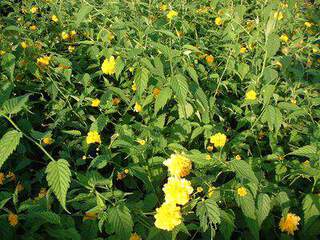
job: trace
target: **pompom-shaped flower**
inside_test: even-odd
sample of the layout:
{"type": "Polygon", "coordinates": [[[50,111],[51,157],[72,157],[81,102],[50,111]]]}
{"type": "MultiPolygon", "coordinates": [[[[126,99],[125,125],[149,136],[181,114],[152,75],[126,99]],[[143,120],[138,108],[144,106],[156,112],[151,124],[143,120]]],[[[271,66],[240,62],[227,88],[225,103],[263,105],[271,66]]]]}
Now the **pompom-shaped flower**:
{"type": "Polygon", "coordinates": [[[208,64],[212,64],[214,62],[215,58],[211,55],[207,55],[206,57],[206,61],[208,64]]]}
{"type": "Polygon", "coordinates": [[[215,147],[223,147],[225,145],[227,138],[225,134],[218,132],[220,133],[217,133],[210,137],[210,143],[214,144],[215,147]]]}
{"type": "Polygon", "coordinates": [[[91,105],[93,107],[98,107],[100,105],[100,101],[97,97],[96,99],[92,100],[91,105]]]}
{"type": "Polygon", "coordinates": [[[274,18],[280,21],[281,20],[285,17],[284,16],[282,12],[275,12],[274,14],[274,18]]]}
{"type": "Polygon", "coordinates": [[[142,239],[137,233],[133,233],[133,235],[132,233],[129,239],[130,240],[142,240],[142,239]]]}
{"type": "Polygon", "coordinates": [[[189,175],[192,165],[191,160],[186,157],[185,155],[181,154],[172,154],[169,159],[168,159],[164,161],[164,165],[168,167],[168,170],[171,176],[180,177],[184,177],[188,175],[189,175]]]}
{"type": "Polygon", "coordinates": [[[115,73],[116,62],[114,57],[112,55],[109,59],[105,59],[101,67],[102,70],[104,74],[106,74],[111,75],[115,73]]]}
{"type": "Polygon", "coordinates": [[[216,19],[215,17],[215,23],[218,27],[219,26],[223,24],[222,18],[221,17],[217,17],[216,19]]]}
{"type": "Polygon", "coordinates": [[[185,205],[189,201],[190,197],[190,193],[191,195],[193,191],[192,185],[191,187],[191,182],[187,180],[182,178],[182,179],[174,177],[168,177],[168,182],[164,185],[163,190],[165,194],[165,202],[177,204],[181,205],[185,205]]]}
{"type": "Polygon", "coordinates": [[[176,206],[175,204],[169,203],[163,203],[160,207],[156,209],[155,220],[156,218],[155,225],[157,228],[165,230],[170,231],[173,229],[182,222],[182,216],[180,211],[180,207],[176,206]]]}
{"type": "Polygon", "coordinates": [[[87,144],[96,143],[101,144],[101,138],[98,132],[96,131],[89,131],[87,135],[86,140],[87,144]]]}
{"type": "Polygon", "coordinates": [[[251,91],[246,92],[245,97],[246,100],[255,100],[257,96],[256,92],[253,90],[249,90],[251,91]]]}
{"type": "Polygon", "coordinates": [[[167,17],[170,21],[171,20],[178,15],[178,12],[174,11],[175,10],[171,10],[167,13],[167,17]]]}
{"type": "Polygon", "coordinates": [[[15,226],[17,225],[19,221],[18,220],[18,215],[15,214],[11,212],[8,214],[8,221],[11,226],[15,226]]]}
{"type": "Polygon", "coordinates": [[[50,145],[54,142],[53,141],[52,137],[48,136],[47,136],[43,138],[42,142],[46,145],[50,145]]]}
{"type": "Polygon", "coordinates": [[[52,15],[51,18],[52,21],[54,22],[58,22],[59,20],[57,16],[56,15],[52,15]]]}
{"type": "Polygon", "coordinates": [[[39,57],[37,60],[37,62],[38,66],[45,67],[49,65],[51,58],[50,56],[42,56],[44,57],[39,57]]]}
{"type": "Polygon", "coordinates": [[[243,54],[247,52],[247,48],[245,47],[241,47],[240,49],[240,53],[243,54]]]}
{"type": "Polygon", "coordinates": [[[287,232],[289,234],[294,235],[294,231],[298,230],[299,220],[300,222],[300,217],[294,214],[290,213],[286,214],[288,215],[282,217],[279,223],[280,230],[283,232],[287,232]]]}
{"type": "Polygon", "coordinates": [[[308,28],[312,27],[313,24],[310,22],[305,22],[304,25],[308,28]]]}
{"type": "Polygon", "coordinates": [[[282,42],[286,42],[287,43],[289,39],[289,38],[286,34],[282,34],[279,38],[282,42]]]}
{"type": "Polygon", "coordinates": [[[69,33],[63,31],[61,34],[61,38],[64,40],[68,40],[70,37],[69,33]]]}
{"type": "Polygon", "coordinates": [[[34,6],[30,9],[30,12],[34,14],[38,12],[38,7],[34,6]]]}
{"type": "Polygon", "coordinates": [[[24,49],[26,49],[28,46],[26,42],[24,41],[25,42],[21,42],[21,47],[24,49]]]}
{"type": "Polygon", "coordinates": [[[239,187],[237,190],[237,194],[241,197],[243,197],[247,195],[247,191],[245,187],[239,187]]]}
{"type": "Polygon", "coordinates": [[[134,107],[134,111],[137,112],[142,112],[143,109],[141,105],[137,102],[136,102],[134,107]]]}

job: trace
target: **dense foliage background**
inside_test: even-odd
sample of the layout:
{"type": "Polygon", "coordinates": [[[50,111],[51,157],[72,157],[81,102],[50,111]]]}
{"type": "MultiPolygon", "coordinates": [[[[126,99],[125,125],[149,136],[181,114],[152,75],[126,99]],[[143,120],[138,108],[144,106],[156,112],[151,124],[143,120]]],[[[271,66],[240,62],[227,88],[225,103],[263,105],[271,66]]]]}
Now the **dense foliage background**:
{"type": "Polygon", "coordinates": [[[320,42],[319,37],[320,21],[319,2],[266,0],[249,1],[239,0],[186,0],[162,2],[155,0],[70,0],[66,1],[54,0],[25,1],[1,0],[0,5],[0,63],[0,233],[1,239],[163,239],[302,239],[317,239],[320,235],[320,125],[320,42]],[[181,154],[192,161],[191,173],[185,178],[192,182],[193,191],[187,204],[181,207],[182,223],[170,231],[160,229],[154,226],[156,209],[164,202],[163,186],[167,181],[169,169],[162,163],[175,153],[181,154]],[[293,236],[279,227],[280,218],[285,219],[289,212],[301,218],[293,236]],[[218,133],[228,137],[219,147],[210,137],[218,133]]]}

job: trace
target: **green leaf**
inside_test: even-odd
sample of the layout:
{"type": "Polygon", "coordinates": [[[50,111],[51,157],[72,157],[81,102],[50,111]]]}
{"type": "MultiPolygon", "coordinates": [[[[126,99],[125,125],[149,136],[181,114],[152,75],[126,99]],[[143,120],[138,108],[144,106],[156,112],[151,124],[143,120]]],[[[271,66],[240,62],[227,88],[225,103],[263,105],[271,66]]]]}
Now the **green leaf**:
{"type": "Polygon", "coordinates": [[[176,95],[178,101],[182,103],[185,103],[186,101],[187,95],[189,91],[189,90],[186,78],[182,75],[180,74],[178,74],[176,75],[170,79],[170,85],[173,90],[175,95],[176,95]]]}
{"type": "Polygon", "coordinates": [[[220,223],[219,229],[223,238],[223,239],[227,240],[231,238],[232,233],[234,230],[235,226],[234,222],[235,218],[233,211],[229,209],[226,211],[224,211],[220,209],[221,221],[221,225],[220,223]]]}
{"type": "Polygon", "coordinates": [[[317,233],[313,233],[311,234],[310,229],[316,222],[316,221],[320,219],[320,197],[316,195],[311,194],[307,194],[303,200],[304,223],[303,227],[302,231],[303,229],[304,234],[310,237],[312,235],[320,233],[320,229],[318,227],[318,231],[317,233]]]}
{"type": "Polygon", "coordinates": [[[316,146],[312,145],[307,145],[302,147],[301,147],[295,150],[288,154],[289,155],[294,155],[306,157],[312,158],[316,157],[317,153],[317,149],[316,146]]]}
{"type": "Polygon", "coordinates": [[[71,179],[71,172],[69,168],[69,164],[66,160],[62,159],[61,159],[57,161],[51,161],[48,165],[46,169],[46,174],[47,174],[46,178],[48,182],[49,187],[50,187],[59,201],[62,207],[67,211],[66,206],[66,198],[67,192],[69,188],[71,179]]]}
{"type": "Polygon", "coordinates": [[[270,105],[268,105],[265,110],[261,118],[261,120],[263,123],[267,123],[269,128],[271,131],[275,130],[275,132],[278,132],[282,124],[283,118],[281,113],[279,109],[270,105]]]}
{"type": "Polygon", "coordinates": [[[21,111],[25,106],[28,100],[29,96],[29,94],[28,94],[26,95],[25,95],[9,99],[4,102],[3,107],[3,111],[7,114],[15,114],[21,111]]]}
{"type": "Polygon", "coordinates": [[[108,220],[113,230],[116,234],[119,239],[123,240],[127,240],[130,236],[133,229],[133,222],[129,209],[123,204],[122,204],[112,207],[108,210],[108,220]]]}
{"type": "Polygon", "coordinates": [[[161,110],[166,104],[171,97],[172,95],[172,90],[170,88],[166,87],[167,88],[161,89],[160,93],[157,97],[155,101],[154,109],[154,113],[157,114],[159,110],[161,110]]]}
{"type": "Polygon", "coordinates": [[[0,94],[0,108],[1,106],[9,97],[13,89],[13,84],[8,82],[7,83],[3,83],[5,84],[1,87],[0,94]]]}
{"type": "Polygon", "coordinates": [[[149,78],[149,72],[146,68],[142,68],[137,70],[134,79],[134,81],[137,87],[137,91],[136,91],[139,98],[141,98],[143,94],[147,87],[149,78]]]}
{"type": "Polygon", "coordinates": [[[116,66],[115,70],[116,69],[115,73],[116,79],[119,79],[119,77],[121,73],[125,66],[125,65],[121,58],[119,56],[116,60],[116,66]]]}
{"type": "Polygon", "coordinates": [[[263,96],[264,106],[268,105],[275,89],[275,86],[273,85],[267,85],[267,86],[263,88],[263,96]]]}
{"type": "Polygon", "coordinates": [[[243,178],[245,178],[252,182],[256,184],[260,183],[259,182],[254,173],[250,165],[246,162],[242,160],[234,160],[229,162],[231,170],[235,171],[238,177],[243,178]]]}
{"type": "Polygon", "coordinates": [[[261,193],[258,195],[257,204],[257,220],[260,227],[261,225],[266,218],[269,214],[270,211],[271,201],[268,195],[263,193],[261,193]]]}
{"type": "Polygon", "coordinates": [[[4,135],[0,140],[0,169],[4,163],[7,159],[14,151],[18,145],[22,136],[22,133],[15,130],[11,130],[4,134],[4,135]]]}
{"type": "Polygon", "coordinates": [[[93,8],[92,6],[85,5],[84,4],[76,15],[75,18],[76,19],[75,22],[75,27],[77,28],[85,18],[87,14],[88,15],[91,12],[93,8]]]}
{"type": "Polygon", "coordinates": [[[272,57],[276,54],[280,47],[280,43],[279,36],[275,34],[271,34],[268,38],[267,40],[266,47],[267,56],[268,58],[272,57]]]}
{"type": "Polygon", "coordinates": [[[14,55],[10,53],[8,53],[4,55],[1,62],[1,66],[4,71],[8,76],[11,81],[15,80],[14,79],[15,61],[16,59],[14,55]]]}
{"type": "Polygon", "coordinates": [[[41,212],[33,212],[29,215],[32,217],[39,218],[43,221],[47,223],[54,224],[60,224],[60,216],[52,212],[48,211],[45,211],[41,212]]]}
{"type": "Polygon", "coordinates": [[[196,209],[196,214],[199,218],[200,222],[200,226],[202,227],[204,233],[207,230],[209,225],[211,226],[209,227],[214,227],[213,225],[219,224],[221,222],[220,215],[220,210],[217,204],[214,199],[210,198],[203,201],[199,202],[196,209]]]}

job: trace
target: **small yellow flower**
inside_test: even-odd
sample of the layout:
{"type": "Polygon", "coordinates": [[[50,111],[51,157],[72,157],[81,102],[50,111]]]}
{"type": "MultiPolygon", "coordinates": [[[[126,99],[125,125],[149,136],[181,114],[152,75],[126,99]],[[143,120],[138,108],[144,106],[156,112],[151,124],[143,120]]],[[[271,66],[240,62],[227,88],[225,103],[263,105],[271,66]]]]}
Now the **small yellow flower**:
{"type": "Polygon", "coordinates": [[[69,52],[72,53],[75,51],[75,46],[69,46],[68,49],[69,52]]]}
{"type": "Polygon", "coordinates": [[[78,33],[74,30],[73,29],[70,33],[70,37],[72,38],[76,38],[75,37],[77,34],[78,33]]]}
{"type": "Polygon", "coordinates": [[[101,138],[98,132],[96,131],[89,131],[87,135],[86,140],[87,144],[89,144],[96,143],[101,144],[101,138]]]}
{"type": "Polygon", "coordinates": [[[6,54],[6,51],[0,50],[0,56],[2,56],[6,54]]]}
{"type": "Polygon", "coordinates": [[[247,52],[247,48],[245,47],[241,47],[240,49],[240,53],[243,54],[247,52]]]}
{"type": "Polygon", "coordinates": [[[225,134],[219,132],[215,134],[210,137],[210,143],[214,144],[215,147],[224,147],[225,144],[227,140],[227,138],[225,134]]]}
{"type": "Polygon", "coordinates": [[[214,186],[210,186],[208,189],[208,196],[209,198],[213,195],[214,191],[216,188],[214,186]]]}
{"type": "Polygon", "coordinates": [[[132,233],[129,239],[130,240],[142,240],[142,239],[137,233],[133,233],[133,235],[132,233]]]}
{"type": "Polygon", "coordinates": [[[50,56],[45,56],[43,57],[39,57],[37,60],[37,62],[38,66],[45,67],[49,65],[51,58],[50,56]]]}
{"type": "Polygon", "coordinates": [[[141,145],[145,145],[146,141],[142,139],[138,139],[137,142],[141,145]]]}
{"type": "Polygon", "coordinates": [[[241,160],[241,156],[239,154],[235,156],[236,161],[237,160],[241,160]]]}
{"type": "Polygon", "coordinates": [[[282,68],[283,66],[281,62],[279,61],[275,61],[274,63],[277,67],[282,68]]]}
{"type": "Polygon", "coordinates": [[[280,3],[280,7],[283,8],[281,9],[288,8],[288,3],[280,3]]]}
{"type": "Polygon", "coordinates": [[[46,137],[42,139],[44,140],[42,140],[45,145],[51,145],[53,143],[53,139],[49,136],[46,137]]]}
{"type": "Polygon", "coordinates": [[[314,53],[318,53],[320,51],[316,48],[312,48],[312,52],[314,53]]]}
{"type": "Polygon", "coordinates": [[[286,34],[282,34],[279,38],[281,41],[287,43],[289,39],[289,38],[286,34]]]}
{"type": "Polygon", "coordinates": [[[196,193],[199,193],[203,192],[203,188],[201,187],[197,187],[196,191],[198,192],[196,193]]]}
{"type": "Polygon", "coordinates": [[[51,18],[52,21],[56,23],[59,21],[58,17],[56,15],[52,15],[51,18]]]}
{"type": "Polygon", "coordinates": [[[282,217],[279,223],[279,227],[282,232],[286,232],[289,234],[294,235],[294,231],[298,230],[299,220],[300,222],[300,217],[294,214],[290,213],[286,214],[288,215],[282,217]]]}
{"type": "Polygon", "coordinates": [[[209,145],[208,147],[207,145],[207,151],[212,152],[214,148],[214,146],[213,145],[209,145]]]}
{"type": "Polygon", "coordinates": [[[30,11],[33,15],[34,14],[38,12],[38,7],[34,6],[30,9],[30,11]]]}
{"type": "Polygon", "coordinates": [[[135,92],[136,92],[137,88],[136,84],[134,82],[131,87],[132,91],[135,92]]]}
{"type": "Polygon", "coordinates": [[[292,98],[291,97],[290,102],[295,105],[297,104],[297,103],[296,99],[292,98]]]}
{"type": "Polygon", "coordinates": [[[307,21],[307,22],[304,23],[304,25],[308,28],[312,27],[313,24],[312,23],[307,21]]]}
{"type": "Polygon", "coordinates": [[[128,71],[129,69],[129,72],[133,73],[134,71],[134,67],[129,67],[128,71]]]}
{"type": "Polygon", "coordinates": [[[208,64],[212,64],[214,62],[215,58],[211,55],[207,55],[206,57],[206,61],[208,64]]]}
{"type": "Polygon", "coordinates": [[[155,225],[157,228],[169,231],[173,230],[177,225],[181,224],[182,220],[182,216],[180,211],[180,207],[176,206],[175,204],[169,203],[163,203],[160,207],[156,209],[155,220],[156,218],[155,225]]]}
{"type": "Polygon", "coordinates": [[[257,93],[253,90],[249,90],[251,91],[246,92],[245,97],[246,100],[256,100],[257,96],[257,93]]]}
{"type": "Polygon", "coordinates": [[[304,165],[309,166],[310,165],[310,161],[309,160],[305,160],[303,163],[304,165]]]}
{"type": "Polygon", "coordinates": [[[120,101],[121,101],[120,98],[116,97],[112,99],[112,105],[116,106],[119,105],[120,101]]]}
{"type": "Polygon", "coordinates": [[[21,47],[24,49],[26,49],[28,46],[26,42],[24,41],[25,42],[21,42],[21,47]]]}
{"type": "Polygon", "coordinates": [[[141,105],[137,102],[136,102],[134,107],[134,111],[136,112],[140,112],[138,113],[142,112],[143,109],[141,105]]]}
{"type": "Polygon", "coordinates": [[[5,174],[2,172],[0,172],[0,185],[3,185],[5,180],[5,174]]]}
{"type": "Polygon", "coordinates": [[[166,11],[168,8],[169,7],[165,4],[161,4],[160,7],[161,12],[162,11],[166,11]]]}
{"type": "Polygon", "coordinates": [[[221,17],[216,17],[215,19],[215,23],[218,27],[219,26],[223,24],[223,22],[221,17]]]}
{"type": "Polygon", "coordinates": [[[237,190],[237,194],[241,197],[243,197],[247,195],[247,191],[246,188],[242,187],[239,187],[237,190]]]}
{"type": "Polygon", "coordinates": [[[167,19],[171,20],[178,15],[178,12],[174,11],[175,10],[170,10],[167,14],[167,19]]]}
{"type": "Polygon", "coordinates": [[[160,94],[161,91],[159,87],[158,89],[157,87],[153,89],[152,92],[153,96],[156,97],[160,94]]]}
{"type": "Polygon", "coordinates": [[[92,100],[91,105],[93,107],[98,107],[100,105],[100,101],[97,97],[96,99],[92,100]]]}
{"type": "Polygon", "coordinates": [[[309,68],[312,64],[312,60],[309,58],[308,57],[306,64],[309,68]]]}
{"type": "Polygon", "coordinates": [[[168,170],[171,176],[180,177],[184,177],[188,175],[189,175],[190,172],[192,167],[192,163],[190,159],[189,159],[183,154],[172,154],[169,159],[166,160],[162,163],[169,168],[168,169],[168,170]]]}
{"type": "Polygon", "coordinates": [[[70,36],[67,32],[63,31],[61,34],[61,38],[64,40],[68,40],[70,37],[70,36]]]}
{"type": "Polygon", "coordinates": [[[282,12],[275,12],[274,14],[274,18],[280,21],[281,20],[285,17],[284,16],[282,12]]]}
{"type": "Polygon", "coordinates": [[[207,154],[205,158],[207,160],[211,160],[211,155],[209,154],[207,154]]]}
{"type": "Polygon", "coordinates": [[[19,221],[18,220],[18,215],[15,214],[11,212],[9,212],[8,217],[8,221],[10,225],[14,227],[15,226],[17,225],[19,221]]]}
{"type": "Polygon", "coordinates": [[[126,174],[130,173],[129,172],[129,169],[125,169],[124,172],[126,174]]]}
{"type": "Polygon", "coordinates": [[[84,216],[83,217],[83,221],[90,220],[96,220],[97,218],[97,213],[95,212],[86,212],[84,216]]]}
{"type": "Polygon", "coordinates": [[[116,63],[115,59],[112,55],[109,59],[105,59],[101,67],[103,73],[109,75],[111,75],[115,73],[116,63]]]}
{"type": "Polygon", "coordinates": [[[32,25],[28,28],[33,31],[37,30],[37,26],[36,25],[32,25]]]}

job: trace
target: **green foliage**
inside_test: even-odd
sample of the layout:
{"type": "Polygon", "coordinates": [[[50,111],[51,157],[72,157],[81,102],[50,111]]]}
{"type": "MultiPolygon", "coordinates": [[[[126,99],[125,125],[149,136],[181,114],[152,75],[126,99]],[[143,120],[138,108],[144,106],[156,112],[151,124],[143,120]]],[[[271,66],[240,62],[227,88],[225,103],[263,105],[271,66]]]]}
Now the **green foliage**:
{"type": "Polygon", "coordinates": [[[19,132],[15,130],[11,130],[6,133],[5,134],[0,140],[0,169],[4,163],[8,158],[14,151],[17,147],[19,144],[20,140],[22,136],[21,132],[19,132]]]}

